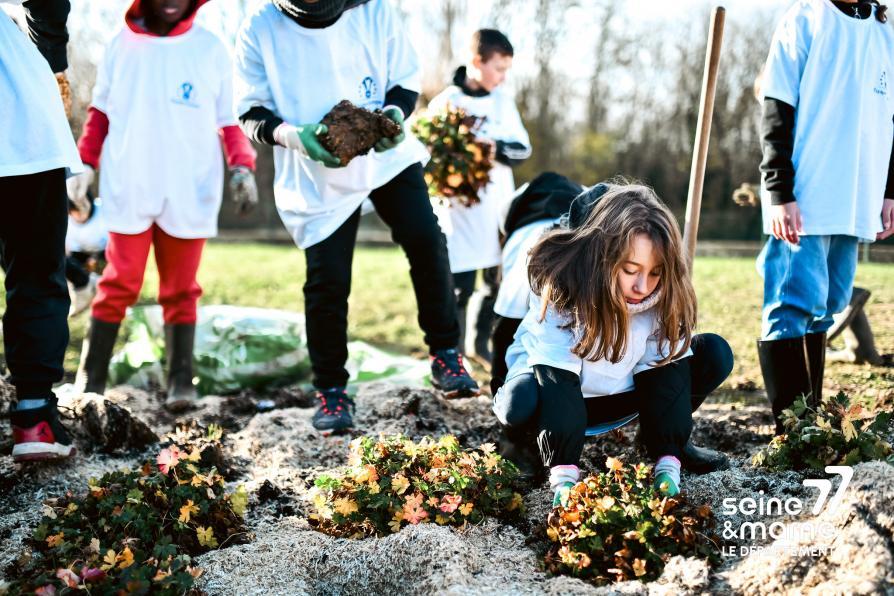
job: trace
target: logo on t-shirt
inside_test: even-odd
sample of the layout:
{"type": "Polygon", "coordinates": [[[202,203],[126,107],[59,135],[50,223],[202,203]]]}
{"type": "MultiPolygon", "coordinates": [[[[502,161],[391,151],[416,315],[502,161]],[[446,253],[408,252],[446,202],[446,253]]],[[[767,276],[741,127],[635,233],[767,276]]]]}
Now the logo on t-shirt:
{"type": "Polygon", "coordinates": [[[193,84],[187,81],[178,86],[171,100],[172,102],[191,107],[199,107],[199,106],[195,99],[196,92],[193,84]]]}
{"type": "Polygon", "coordinates": [[[358,90],[361,98],[367,100],[372,99],[376,95],[377,91],[377,87],[375,82],[373,78],[368,76],[362,80],[358,90]]]}
{"type": "Polygon", "coordinates": [[[382,107],[382,102],[377,96],[378,89],[375,80],[370,76],[366,76],[361,82],[358,87],[358,95],[360,100],[358,105],[367,109],[374,109],[382,107]]]}
{"type": "Polygon", "coordinates": [[[880,77],[878,84],[874,88],[874,92],[880,95],[887,96],[888,92],[887,87],[887,75],[886,70],[883,70],[880,77]]]}

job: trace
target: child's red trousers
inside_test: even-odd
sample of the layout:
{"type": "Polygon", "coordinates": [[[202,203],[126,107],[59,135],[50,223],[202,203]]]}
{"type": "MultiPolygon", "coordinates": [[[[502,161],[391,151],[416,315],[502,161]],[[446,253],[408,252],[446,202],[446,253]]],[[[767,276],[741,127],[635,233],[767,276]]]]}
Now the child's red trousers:
{"type": "Polygon", "coordinates": [[[111,232],[106,252],[107,265],[98,284],[97,295],[92,305],[92,316],[104,322],[119,323],[124,319],[127,307],[136,303],[142,287],[150,246],[154,246],[155,258],[160,280],[158,302],[162,305],[165,324],[192,324],[196,322],[197,302],[202,293],[196,277],[206,239],[182,239],[171,236],[154,224],[143,233],[131,235],[111,232]]]}

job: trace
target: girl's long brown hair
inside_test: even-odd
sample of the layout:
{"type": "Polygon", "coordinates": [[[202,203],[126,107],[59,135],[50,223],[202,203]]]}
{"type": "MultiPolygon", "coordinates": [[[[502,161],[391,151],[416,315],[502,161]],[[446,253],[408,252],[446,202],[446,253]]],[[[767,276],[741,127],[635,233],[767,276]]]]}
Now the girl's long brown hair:
{"type": "Polygon", "coordinates": [[[667,357],[658,364],[664,364],[681,355],[689,348],[697,316],[696,298],[682,245],[682,239],[675,217],[650,188],[632,183],[614,187],[597,201],[583,224],[577,229],[559,229],[543,237],[531,251],[528,272],[532,289],[542,297],[541,319],[550,305],[572,318],[567,327],[579,330],[579,340],[572,350],[579,357],[593,361],[604,359],[619,362],[626,352],[629,326],[628,307],[618,282],[620,268],[631,249],[633,239],[640,234],[648,236],[657,254],[661,275],[656,291],[661,292],[656,307],[659,324],[658,339],[661,353],[670,345],[667,357]]]}

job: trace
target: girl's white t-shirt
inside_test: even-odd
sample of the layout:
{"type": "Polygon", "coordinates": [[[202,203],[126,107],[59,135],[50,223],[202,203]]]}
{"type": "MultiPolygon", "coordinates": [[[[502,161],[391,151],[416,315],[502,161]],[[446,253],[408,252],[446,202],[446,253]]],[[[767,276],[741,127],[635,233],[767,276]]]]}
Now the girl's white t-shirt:
{"type": "Polygon", "coordinates": [[[98,69],[92,104],[109,117],[109,128],[100,159],[100,191],[104,204],[104,214],[110,231],[123,234],[140,234],[156,222],[168,235],[183,239],[206,238],[216,236],[218,213],[223,193],[224,167],[219,128],[237,124],[232,105],[232,62],[226,46],[217,36],[196,24],[189,31],[171,38],[138,34],[125,26],[110,42],[98,69]]]}
{"type": "MultiPolygon", "coordinates": [[[[894,133],[894,34],[889,23],[879,23],[874,16],[861,20],[845,15],[828,0],[798,0],[783,17],[774,34],[764,76],[763,96],[780,100],[796,108],[793,159],[795,174],[794,193],[802,216],[805,235],[848,235],[872,242],[882,228],[880,215],[882,208],[894,133]]],[[[769,234],[769,195],[763,192],[764,231],[769,234]]]]}
{"type": "MultiPolygon", "coordinates": [[[[507,202],[511,201],[515,188],[512,170],[509,166],[494,161],[489,184],[478,193],[481,202],[469,207],[464,207],[455,199],[449,203],[439,200],[435,206],[435,212],[447,239],[450,268],[453,273],[478,270],[499,265],[501,261],[499,238],[500,217],[507,202]]],[[[501,86],[485,96],[475,97],[465,94],[459,86],[451,85],[435,97],[428,106],[428,110],[433,113],[443,111],[448,104],[463,109],[473,116],[486,117],[478,133],[480,137],[509,142],[518,142],[530,148],[530,141],[512,96],[501,86]]]]}
{"type": "MultiPolygon", "coordinates": [[[[235,61],[235,100],[237,114],[243,114],[255,106],[266,107],[292,125],[317,123],[340,101],[346,99],[359,106],[369,109],[383,108],[386,91],[396,86],[419,93],[421,87],[418,59],[388,0],[373,0],[345,12],[332,26],[321,29],[304,29],[269,3],[265,4],[246,20],[237,38],[235,61]]],[[[284,224],[300,248],[307,248],[327,238],[346,221],[375,188],[382,186],[412,164],[427,161],[430,157],[424,146],[407,129],[405,140],[392,150],[355,157],[346,167],[328,168],[292,150],[279,146],[273,147],[275,172],[273,187],[277,208],[284,224]]]]}
{"type": "Polygon", "coordinates": [[[523,319],[528,311],[528,301],[532,291],[530,285],[527,268],[529,252],[548,229],[554,226],[558,220],[547,219],[533,222],[517,229],[509,236],[504,245],[502,253],[502,277],[494,307],[494,312],[499,316],[516,319],[523,319]]]}
{"type": "MultiPolygon", "coordinates": [[[[507,381],[521,374],[532,372],[534,365],[546,365],[572,372],[580,377],[582,395],[586,398],[623,393],[634,389],[634,375],[649,369],[666,357],[670,348],[668,342],[664,342],[663,350],[659,348],[658,334],[660,328],[654,308],[644,302],[641,312],[630,312],[627,349],[619,362],[613,363],[606,359],[594,361],[584,360],[571,352],[580,334],[574,328],[565,328],[570,318],[549,305],[544,320],[540,321],[541,297],[532,294],[529,309],[516,332],[513,344],[507,349],[506,360],[508,368],[507,381]]],[[[692,355],[690,349],[679,358],[692,355]]]]}
{"type": "MultiPolygon", "coordinates": [[[[3,139],[0,143],[0,177],[19,176],[65,168],[68,176],[84,171],[64,110],[57,82],[48,63],[33,44],[4,11],[0,11],[0,120],[3,124],[3,139]]],[[[0,3],[20,4],[20,2],[4,2],[0,3]]]]}

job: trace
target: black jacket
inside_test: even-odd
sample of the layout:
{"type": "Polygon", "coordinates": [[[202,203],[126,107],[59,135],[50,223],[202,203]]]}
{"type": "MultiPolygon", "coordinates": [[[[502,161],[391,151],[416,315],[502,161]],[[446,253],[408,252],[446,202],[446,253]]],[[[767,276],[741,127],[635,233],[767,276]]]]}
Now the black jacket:
{"type": "Polygon", "coordinates": [[[25,11],[28,34],[55,73],[64,72],[68,66],[66,47],[69,38],[66,26],[68,15],[70,11],[70,0],[27,0],[22,5],[25,11]]]}

